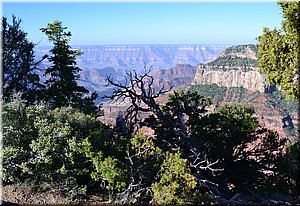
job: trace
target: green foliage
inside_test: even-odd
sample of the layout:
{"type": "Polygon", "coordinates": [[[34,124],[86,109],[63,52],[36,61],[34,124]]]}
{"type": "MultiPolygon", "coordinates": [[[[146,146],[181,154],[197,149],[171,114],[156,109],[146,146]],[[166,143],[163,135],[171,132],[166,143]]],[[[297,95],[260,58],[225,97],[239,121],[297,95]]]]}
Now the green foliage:
{"type": "Polygon", "coordinates": [[[91,173],[93,179],[97,180],[101,180],[100,179],[105,181],[103,186],[107,189],[110,190],[115,190],[119,192],[123,190],[125,188],[126,184],[126,170],[125,170],[119,166],[120,162],[116,159],[111,157],[106,158],[100,162],[93,162],[96,166],[97,174],[95,173],[91,173]],[[106,184],[107,181],[107,186],[106,184]]]}
{"type": "Polygon", "coordinates": [[[219,86],[216,84],[206,84],[204,85],[192,85],[189,89],[189,91],[193,92],[197,92],[200,96],[201,95],[206,98],[215,99],[218,101],[216,102],[222,102],[224,99],[226,92],[227,88],[225,87],[219,86]]]}
{"type": "Polygon", "coordinates": [[[219,173],[219,178],[220,184],[225,184],[232,183],[239,189],[248,188],[252,189],[260,187],[263,187],[262,180],[265,176],[263,172],[265,170],[274,170],[271,165],[275,164],[278,158],[282,153],[281,149],[284,145],[286,140],[283,138],[279,138],[278,134],[265,128],[260,127],[258,120],[253,116],[255,112],[254,109],[248,106],[240,104],[226,104],[207,116],[203,117],[195,129],[194,133],[201,141],[205,145],[205,149],[204,153],[211,162],[218,161],[224,170],[219,173]],[[255,148],[252,148],[251,144],[255,144],[255,148]],[[279,152],[277,156],[274,153],[279,152]]]}
{"type": "Polygon", "coordinates": [[[37,132],[33,125],[33,120],[26,115],[25,107],[26,108],[24,101],[22,101],[20,95],[18,96],[14,95],[11,102],[3,104],[2,112],[3,124],[3,157],[2,161],[3,167],[3,175],[2,177],[4,182],[13,182],[18,181],[24,176],[22,171],[21,164],[23,162],[27,162],[30,156],[30,149],[29,145],[32,140],[37,136],[37,132]]]}
{"type": "Polygon", "coordinates": [[[80,160],[83,139],[85,134],[84,132],[90,125],[92,123],[90,119],[77,112],[73,109],[69,108],[56,109],[47,114],[47,110],[42,106],[40,107],[34,108],[34,111],[30,111],[29,115],[35,116],[34,126],[38,131],[38,138],[31,142],[30,147],[32,150],[32,154],[31,161],[27,164],[24,165],[30,174],[37,174],[38,179],[47,182],[63,181],[65,179],[75,177],[81,173],[83,168],[81,164],[83,164],[80,160]]]}
{"type": "Polygon", "coordinates": [[[83,97],[89,92],[83,87],[78,85],[77,81],[80,77],[79,72],[81,69],[76,66],[76,57],[82,53],[76,50],[72,50],[69,44],[71,33],[64,31],[68,28],[62,26],[62,22],[58,21],[54,21],[52,24],[48,24],[46,28],[41,28],[41,31],[47,35],[49,40],[53,42],[54,46],[51,50],[52,56],[49,57],[49,60],[52,65],[51,67],[46,69],[45,74],[49,76],[45,83],[47,87],[47,100],[53,106],[51,107],[71,106],[75,108],[78,108],[82,111],[89,114],[96,113],[97,108],[92,101],[97,98],[97,94],[93,93],[90,97],[83,97]]]}
{"type": "MultiPolygon", "coordinates": [[[[132,174],[138,177],[143,180],[142,184],[146,187],[150,187],[152,183],[156,181],[155,177],[156,177],[160,169],[161,165],[165,158],[165,154],[164,150],[160,147],[155,137],[148,136],[144,135],[140,130],[138,133],[133,136],[130,140],[130,146],[132,150],[132,160],[134,165],[132,167],[132,174]]],[[[152,199],[152,197],[149,197],[149,194],[145,194],[143,198],[142,197],[143,201],[152,199]]]]}
{"type": "Polygon", "coordinates": [[[267,82],[270,84],[276,84],[280,89],[285,91],[287,97],[290,98],[295,99],[299,98],[299,58],[298,56],[299,52],[298,48],[299,42],[299,36],[300,32],[299,25],[299,12],[300,2],[282,2],[278,3],[282,10],[283,14],[282,28],[278,30],[277,29],[271,30],[265,27],[262,35],[258,37],[259,44],[258,45],[258,52],[259,70],[266,75],[267,82]]]}
{"type": "Polygon", "coordinates": [[[191,174],[187,164],[186,165],[186,160],[182,159],[180,152],[173,153],[166,153],[166,157],[164,161],[161,166],[160,172],[159,173],[160,177],[160,181],[152,184],[152,189],[154,193],[154,199],[155,203],[160,204],[185,204],[189,202],[193,199],[193,194],[197,185],[196,178],[191,174]]]}
{"type": "Polygon", "coordinates": [[[71,197],[88,192],[92,189],[100,189],[104,194],[108,194],[118,200],[122,199],[126,202],[148,202],[152,199],[156,204],[195,204],[212,202],[207,193],[213,189],[203,185],[203,181],[211,181],[218,184],[218,190],[230,194],[228,184],[235,185],[233,192],[244,192],[248,189],[256,192],[277,191],[288,191],[293,192],[296,182],[295,150],[292,146],[285,157],[283,153],[285,139],[279,139],[278,134],[261,127],[254,116],[255,112],[253,108],[240,104],[229,104],[223,106],[207,115],[205,107],[211,103],[197,93],[189,92],[179,92],[170,96],[168,102],[161,106],[165,118],[174,122],[164,121],[153,116],[149,117],[145,123],[152,127],[155,132],[155,136],[145,136],[141,132],[125,137],[114,133],[93,116],[82,113],[71,107],[56,108],[52,110],[44,104],[26,106],[18,95],[9,103],[3,104],[3,131],[4,135],[3,168],[3,177],[4,183],[20,181],[36,185],[43,189],[55,188],[71,197]],[[212,167],[208,167],[204,162],[209,163],[216,162],[213,168],[221,168],[225,170],[217,172],[211,171],[212,167]],[[146,193],[151,189],[153,193],[146,193]],[[175,125],[169,128],[168,124],[175,125]]]}
{"type": "MultiPolygon", "coordinates": [[[[46,81],[47,90],[44,97],[49,104],[31,104],[44,96],[38,92],[41,87],[37,74],[33,73],[37,65],[33,60],[33,44],[26,39],[26,34],[19,28],[20,22],[13,17],[13,25],[9,25],[6,18],[3,18],[2,30],[4,63],[3,83],[4,95],[7,101],[3,106],[3,154],[2,158],[3,168],[2,178],[5,184],[17,182],[23,182],[45,190],[54,189],[71,197],[88,192],[92,189],[99,189],[106,194],[112,195],[121,202],[146,202],[151,199],[158,204],[195,204],[212,202],[207,192],[214,194],[218,190],[230,195],[228,184],[235,185],[233,192],[255,191],[260,192],[276,191],[295,193],[299,185],[297,157],[299,153],[299,143],[291,144],[287,147],[285,138],[279,138],[277,133],[260,126],[253,108],[242,104],[227,104],[208,114],[206,108],[212,104],[212,98],[218,103],[226,100],[251,102],[261,93],[255,92],[246,97],[247,90],[241,87],[226,89],[215,84],[190,86],[189,91],[174,92],[164,105],[158,105],[153,97],[145,109],[136,104],[131,108],[154,112],[137,127],[148,126],[154,130],[154,136],[146,136],[140,131],[129,135],[125,119],[120,117],[119,125],[113,131],[99,121],[95,116],[97,111],[93,102],[98,96],[94,93],[87,97],[88,90],[77,85],[80,69],[76,65],[76,58],[81,52],[72,50],[69,44],[71,33],[66,31],[61,22],[56,21],[41,29],[54,44],[49,60],[53,65],[44,72],[50,77],[46,81]],[[224,100],[227,91],[229,99],[224,100]],[[224,170],[216,172],[216,167],[224,170]]],[[[261,64],[265,69],[269,82],[281,85],[288,95],[298,98],[299,90],[295,89],[293,77],[297,74],[295,61],[295,32],[299,33],[298,15],[294,15],[300,4],[280,3],[284,13],[284,27],[281,31],[265,29],[263,36],[259,37],[260,42],[259,49],[261,64]]],[[[229,55],[212,62],[212,66],[248,67],[257,66],[257,62],[251,59],[236,57],[229,55]]],[[[295,102],[284,99],[279,92],[268,94],[268,103],[286,108],[283,112],[295,114],[298,107],[295,102]]],[[[256,50],[254,44],[229,48],[224,52],[228,54],[256,50]]]]}
{"type": "Polygon", "coordinates": [[[4,148],[3,155],[3,179],[4,183],[22,181],[32,182],[36,185],[45,185],[56,188],[61,192],[65,192],[75,194],[81,191],[85,191],[86,185],[90,180],[90,174],[92,167],[84,153],[84,139],[88,137],[92,139],[100,139],[104,136],[109,136],[109,131],[94,117],[79,112],[72,108],[58,108],[51,110],[47,106],[42,104],[29,106],[26,107],[18,98],[10,103],[3,104],[3,144],[4,148]]]}
{"type": "Polygon", "coordinates": [[[89,158],[92,163],[93,167],[93,169],[90,175],[91,175],[92,179],[98,182],[99,180],[101,183],[101,187],[105,188],[105,189],[118,192],[122,191],[125,187],[126,186],[127,174],[126,168],[123,166],[119,160],[111,156],[105,157],[102,151],[92,151],[93,147],[89,139],[85,139],[85,155],[89,158]]]}
{"type": "Polygon", "coordinates": [[[150,157],[153,157],[158,156],[162,154],[162,152],[161,148],[157,147],[154,141],[154,139],[153,137],[145,136],[140,130],[134,137],[130,139],[131,148],[134,150],[136,155],[146,160],[150,157]]]}
{"type": "Polygon", "coordinates": [[[39,71],[37,67],[39,62],[35,62],[34,57],[34,44],[27,39],[27,34],[20,28],[21,20],[19,19],[17,20],[15,16],[12,16],[12,25],[8,24],[6,16],[2,18],[2,52],[3,63],[2,67],[3,71],[2,76],[2,81],[3,97],[8,101],[10,101],[14,93],[22,93],[22,99],[26,100],[28,104],[33,103],[40,100],[43,88],[39,81],[39,75],[35,72],[39,71]]]}

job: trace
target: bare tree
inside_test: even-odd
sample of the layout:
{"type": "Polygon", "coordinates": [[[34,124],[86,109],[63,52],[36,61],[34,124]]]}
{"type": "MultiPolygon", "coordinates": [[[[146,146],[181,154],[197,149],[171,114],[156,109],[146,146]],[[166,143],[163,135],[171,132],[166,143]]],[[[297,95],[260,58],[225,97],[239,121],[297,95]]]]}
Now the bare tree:
{"type": "Polygon", "coordinates": [[[130,105],[126,111],[125,118],[128,122],[130,127],[132,133],[136,127],[140,122],[139,115],[140,112],[150,112],[156,115],[160,119],[166,122],[168,125],[173,126],[171,121],[165,117],[165,116],[156,100],[160,96],[170,91],[172,87],[165,89],[163,85],[161,89],[157,90],[153,87],[154,78],[150,75],[151,67],[149,68],[145,67],[145,73],[139,76],[135,70],[126,72],[127,76],[123,84],[118,81],[116,81],[110,76],[107,77],[107,83],[116,87],[116,88],[111,96],[108,96],[112,101],[119,102],[129,101],[130,105]]]}

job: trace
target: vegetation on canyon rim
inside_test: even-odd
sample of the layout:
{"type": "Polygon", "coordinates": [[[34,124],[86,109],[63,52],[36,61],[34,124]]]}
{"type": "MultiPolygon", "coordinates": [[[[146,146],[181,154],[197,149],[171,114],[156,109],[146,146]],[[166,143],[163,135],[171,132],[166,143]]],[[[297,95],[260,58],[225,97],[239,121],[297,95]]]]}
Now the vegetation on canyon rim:
{"type": "MultiPolygon", "coordinates": [[[[277,192],[295,196],[299,195],[299,186],[297,156],[299,149],[297,142],[293,144],[275,132],[261,126],[255,116],[255,110],[247,105],[239,104],[226,104],[209,113],[207,108],[212,104],[212,100],[202,97],[201,92],[191,91],[173,92],[166,103],[162,105],[157,103],[158,97],[170,91],[163,88],[159,90],[153,88],[153,79],[146,70],[145,75],[139,75],[133,71],[128,73],[127,85],[121,84],[108,77],[108,82],[117,88],[110,97],[112,101],[125,100],[131,103],[123,116],[119,116],[115,126],[110,127],[101,122],[97,117],[102,114],[101,107],[93,105],[97,95],[77,85],[80,69],[76,65],[75,57],[81,53],[70,49],[69,42],[72,33],[66,31],[61,22],[56,21],[41,29],[54,44],[50,57],[46,56],[36,63],[34,59],[33,44],[27,40],[26,34],[20,27],[20,21],[14,17],[11,26],[4,17],[2,21],[3,63],[3,148],[3,178],[4,184],[19,182],[44,190],[54,188],[60,193],[72,198],[98,191],[116,203],[136,203],[177,204],[218,202],[222,200],[228,200],[237,193],[262,195],[277,192]],[[45,75],[51,76],[43,84],[36,72],[41,61],[47,58],[53,65],[45,70],[45,75]],[[153,128],[154,136],[145,136],[140,129],[144,126],[153,128]],[[137,116],[145,111],[150,114],[145,120],[140,120],[137,116]]],[[[298,79],[292,81],[299,71],[294,62],[297,56],[295,41],[300,41],[291,34],[299,33],[299,25],[298,16],[292,19],[292,13],[300,9],[299,3],[279,3],[283,10],[284,16],[284,35],[266,30],[259,40],[259,59],[262,71],[266,73],[268,81],[280,85],[287,95],[298,99],[298,79]],[[279,42],[295,42],[286,45],[275,53],[268,41],[274,41],[274,34],[279,42]],[[289,70],[289,80],[283,80],[289,70]],[[272,62],[283,62],[279,65],[269,64],[272,62]]]]}

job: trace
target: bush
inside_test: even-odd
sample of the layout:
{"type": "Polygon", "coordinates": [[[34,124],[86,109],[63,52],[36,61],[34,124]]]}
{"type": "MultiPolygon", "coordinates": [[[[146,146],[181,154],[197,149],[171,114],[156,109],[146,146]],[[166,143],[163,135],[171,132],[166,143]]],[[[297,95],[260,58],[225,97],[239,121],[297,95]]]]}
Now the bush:
{"type": "Polygon", "coordinates": [[[274,165],[284,153],[283,150],[286,140],[285,138],[280,138],[277,133],[260,126],[258,121],[254,116],[255,112],[253,108],[242,104],[226,104],[207,116],[203,117],[195,129],[194,134],[202,141],[205,146],[204,152],[209,160],[212,162],[219,160],[219,164],[224,170],[218,174],[219,184],[224,186],[226,188],[228,184],[232,184],[240,191],[246,191],[243,189],[249,189],[254,191],[259,188],[264,187],[264,181],[270,177],[265,175],[265,172],[270,171],[273,175],[276,169],[274,165]]]}
{"type": "Polygon", "coordinates": [[[88,137],[92,139],[100,139],[110,135],[109,131],[95,117],[81,113],[70,107],[53,109],[55,110],[50,110],[46,105],[42,104],[25,107],[21,100],[16,100],[3,105],[3,131],[4,135],[3,142],[4,148],[3,163],[3,179],[4,183],[14,182],[18,181],[23,182],[30,182],[36,185],[49,185],[46,187],[57,188],[61,193],[70,192],[75,195],[77,191],[84,192],[87,183],[90,182],[90,174],[92,165],[85,156],[84,147],[84,140],[88,137]]]}
{"type": "Polygon", "coordinates": [[[152,189],[154,193],[154,199],[155,203],[162,204],[182,204],[190,202],[193,198],[193,194],[197,185],[196,178],[191,174],[187,164],[186,164],[185,160],[180,157],[180,151],[175,153],[167,153],[165,161],[162,163],[161,168],[159,173],[160,177],[159,182],[152,184],[152,189]]]}
{"type": "Polygon", "coordinates": [[[22,169],[21,164],[28,161],[30,157],[30,147],[29,145],[33,139],[35,139],[37,135],[37,130],[34,128],[32,119],[26,115],[26,109],[25,102],[20,99],[21,96],[15,95],[10,103],[3,104],[2,112],[3,124],[3,155],[2,159],[3,167],[3,172],[2,177],[4,183],[9,183],[19,181],[26,177],[22,169]]]}
{"type": "Polygon", "coordinates": [[[126,185],[127,175],[127,171],[126,169],[119,160],[114,157],[109,156],[105,157],[104,153],[100,150],[96,151],[93,151],[93,147],[91,143],[88,138],[85,141],[85,153],[87,157],[91,162],[93,166],[93,169],[90,174],[93,180],[98,181],[96,182],[101,182],[101,187],[105,189],[109,190],[113,192],[115,191],[118,192],[122,191],[125,187],[126,185]]]}

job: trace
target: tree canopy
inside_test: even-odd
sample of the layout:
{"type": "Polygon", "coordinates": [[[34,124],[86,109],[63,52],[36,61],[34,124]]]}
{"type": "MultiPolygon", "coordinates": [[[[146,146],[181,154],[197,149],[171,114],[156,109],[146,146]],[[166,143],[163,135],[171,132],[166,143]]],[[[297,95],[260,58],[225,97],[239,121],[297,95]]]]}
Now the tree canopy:
{"type": "Polygon", "coordinates": [[[258,37],[258,53],[259,69],[262,73],[266,74],[266,79],[269,84],[274,84],[279,87],[280,90],[284,90],[288,98],[299,99],[299,80],[300,76],[299,67],[299,49],[300,21],[299,15],[300,11],[300,1],[296,2],[282,2],[278,3],[282,10],[283,14],[282,29],[277,29],[271,30],[268,28],[263,28],[263,34],[258,37]]]}
{"type": "Polygon", "coordinates": [[[81,69],[76,66],[76,57],[82,53],[76,50],[73,50],[69,44],[71,33],[66,31],[67,27],[62,27],[62,22],[58,21],[54,21],[53,23],[49,23],[46,28],[41,28],[41,31],[45,33],[48,37],[49,41],[53,41],[54,47],[49,51],[53,54],[49,58],[49,60],[52,64],[52,66],[46,69],[45,74],[49,76],[45,83],[47,87],[46,92],[47,99],[53,107],[70,106],[81,109],[86,112],[90,113],[96,110],[96,108],[92,102],[98,97],[94,92],[89,98],[88,95],[89,91],[82,86],[79,86],[77,82],[80,78],[80,73],[81,69]]]}
{"type": "Polygon", "coordinates": [[[38,73],[37,74],[39,61],[35,61],[34,57],[35,58],[33,49],[35,45],[27,39],[27,33],[20,28],[21,20],[16,18],[15,16],[12,16],[12,24],[9,23],[6,17],[2,17],[2,39],[3,71],[2,76],[3,84],[2,82],[3,95],[6,100],[9,101],[11,100],[13,93],[22,93],[22,98],[28,101],[28,103],[33,102],[41,98],[41,90],[43,89],[43,85],[40,83],[40,79],[38,73]]]}

